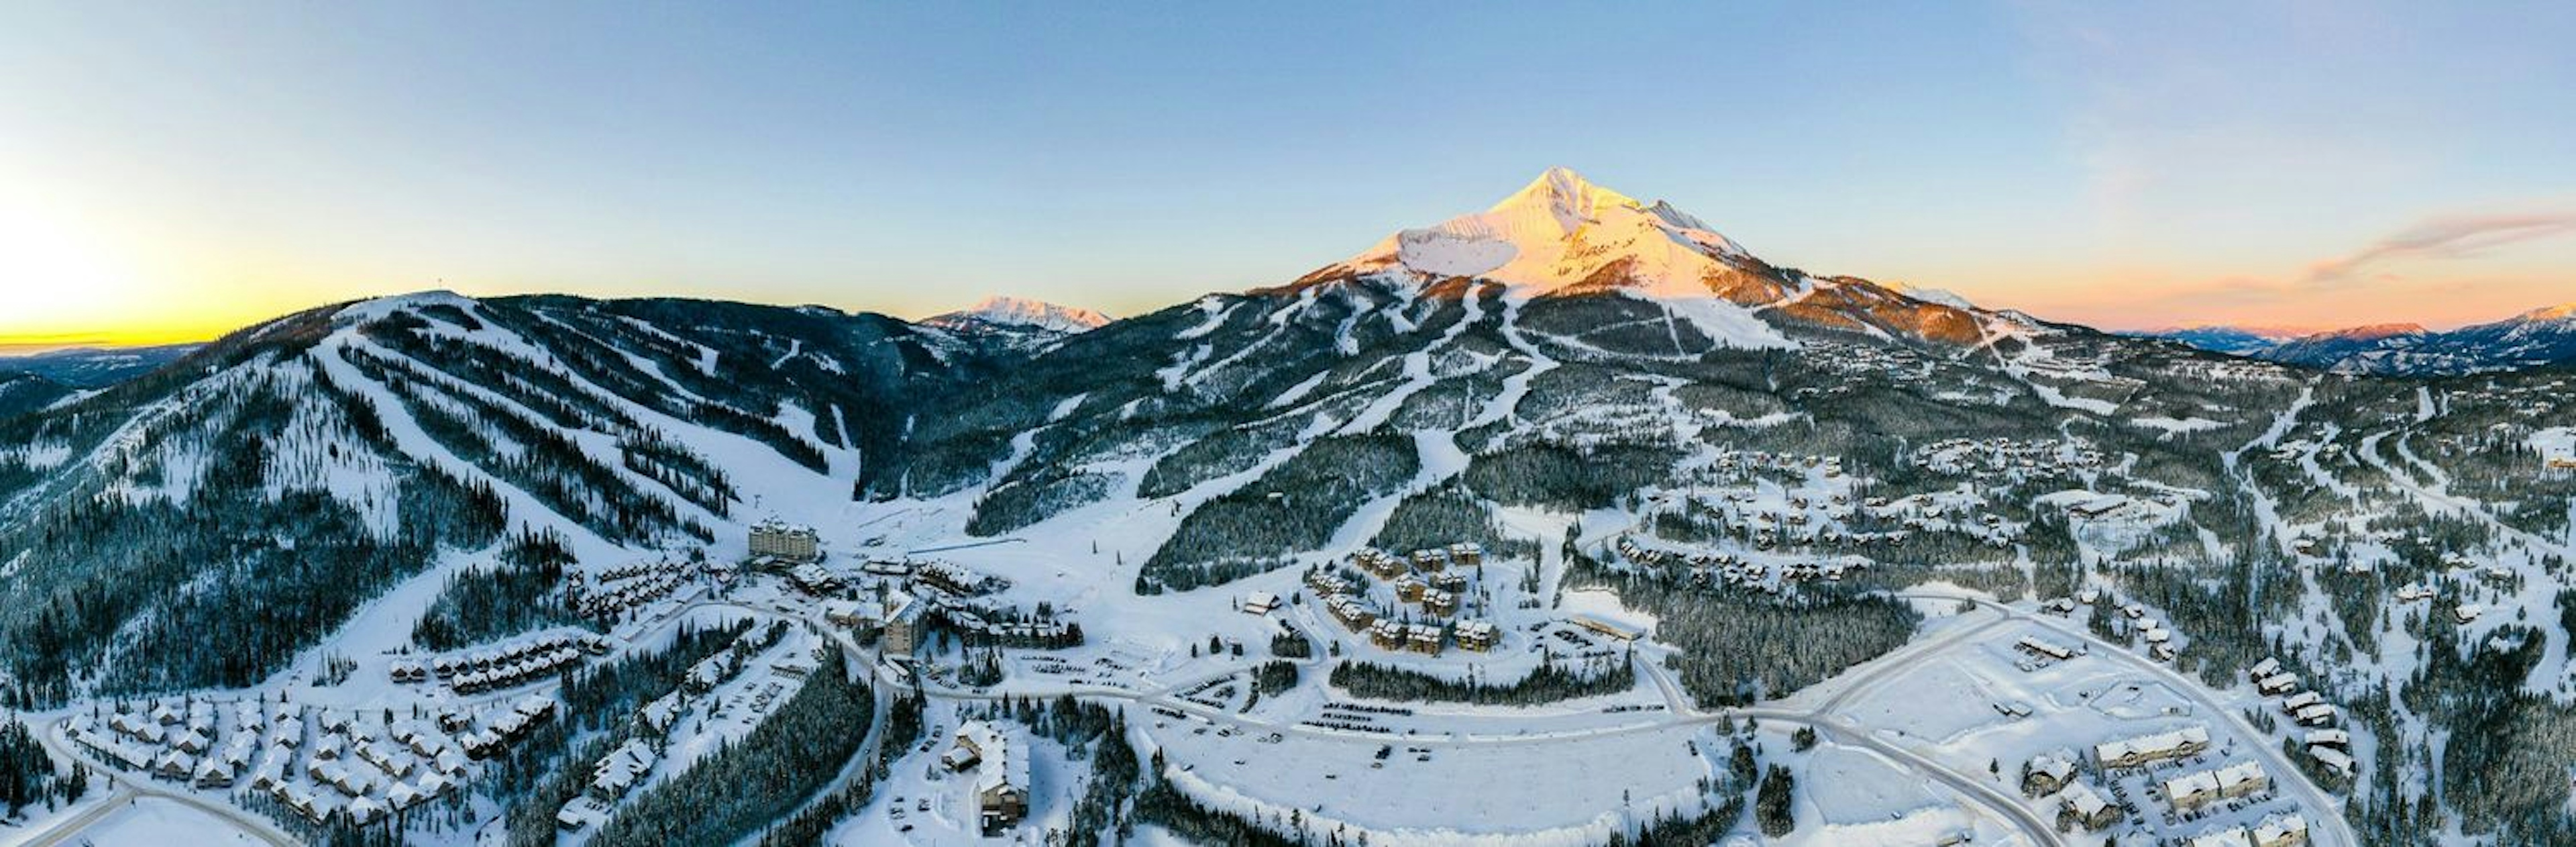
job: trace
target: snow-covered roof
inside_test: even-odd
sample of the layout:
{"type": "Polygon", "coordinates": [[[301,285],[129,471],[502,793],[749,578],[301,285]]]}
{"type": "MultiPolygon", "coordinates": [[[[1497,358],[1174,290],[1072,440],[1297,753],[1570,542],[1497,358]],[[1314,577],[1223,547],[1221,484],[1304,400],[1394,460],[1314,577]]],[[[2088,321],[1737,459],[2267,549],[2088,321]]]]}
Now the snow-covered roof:
{"type": "Polygon", "coordinates": [[[2308,829],[2308,824],[2302,815],[2297,813],[2283,813],[2265,817],[2253,828],[2253,833],[2258,843],[2268,844],[2280,842],[2294,834],[2304,836],[2308,829]]]}
{"type": "Polygon", "coordinates": [[[2219,781],[2212,771],[2196,771],[2164,780],[2161,785],[2163,792],[2169,801],[2204,793],[2216,792],[2220,786],[2219,781]]]}
{"type": "Polygon", "coordinates": [[[1029,764],[1025,752],[1011,749],[1015,740],[1011,731],[983,721],[969,721],[959,727],[956,736],[959,743],[971,746],[977,755],[975,788],[979,793],[1007,787],[1025,791],[1029,785],[1029,764]]]}
{"type": "Polygon", "coordinates": [[[2062,802],[2080,816],[2090,818],[2109,808],[2110,804],[2096,791],[2089,785],[2081,781],[2074,781],[2066,785],[2059,796],[2062,802]]]}
{"type": "Polygon", "coordinates": [[[2210,742],[2206,726],[2194,725],[2171,731],[2102,743],[2096,746],[2096,758],[2106,761],[2122,760],[2134,755],[2162,755],[2191,746],[2205,746],[2210,742]]]}

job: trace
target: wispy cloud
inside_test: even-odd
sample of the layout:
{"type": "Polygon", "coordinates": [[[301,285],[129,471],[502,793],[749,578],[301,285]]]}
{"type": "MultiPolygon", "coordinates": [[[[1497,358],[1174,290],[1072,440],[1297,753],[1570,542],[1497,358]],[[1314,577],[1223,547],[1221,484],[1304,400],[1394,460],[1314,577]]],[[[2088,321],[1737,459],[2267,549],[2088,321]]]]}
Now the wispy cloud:
{"type": "Polygon", "coordinates": [[[2419,258],[2453,259],[2473,256],[2482,251],[2504,245],[2576,233],[2576,213],[2563,212],[2538,214],[2501,214],[2454,216],[2430,219],[2383,238],[2354,253],[2311,263],[2303,280],[2311,284],[2344,282],[2362,277],[2370,267],[2396,261],[2419,258]]]}
{"type": "Polygon", "coordinates": [[[2195,274],[2151,266],[2109,271],[2082,286],[2042,285],[2046,293],[2012,305],[2040,314],[2115,328],[2140,328],[2161,324],[2280,324],[2345,326],[2401,321],[2441,327],[2498,319],[2542,304],[2566,302],[2566,271],[2547,263],[2488,267],[2469,265],[2437,266],[2499,252],[2506,247],[2576,235],[2576,212],[2560,197],[2535,208],[2561,211],[2500,211],[2435,215],[2335,255],[2270,272],[2195,274]]]}

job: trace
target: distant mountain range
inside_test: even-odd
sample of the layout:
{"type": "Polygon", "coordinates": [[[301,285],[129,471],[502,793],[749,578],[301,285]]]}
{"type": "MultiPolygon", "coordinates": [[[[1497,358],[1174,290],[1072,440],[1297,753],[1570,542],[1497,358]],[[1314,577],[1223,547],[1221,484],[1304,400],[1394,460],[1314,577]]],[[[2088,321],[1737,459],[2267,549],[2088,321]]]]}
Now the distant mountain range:
{"type": "Polygon", "coordinates": [[[110,386],[158,369],[201,347],[198,343],[131,348],[83,348],[59,350],[18,357],[0,357],[0,419],[47,408],[77,394],[110,386]]]}
{"type": "Polygon", "coordinates": [[[77,388],[101,388],[153,370],[199,348],[201,344],[189,343],[146,347],[65,349],[16,357],[0,357],[0,374],[24,374],[42,377],[53,382],[77,388]]]}
{"type": "Polygon", "coordinates": [[[922,320],[921,325],[951,332],[970,339],[989,341],[1013,347],[1034,349],[1072,335],[1096,329],[1111,322],[1109,318],[1096,311],[1010,296],[990,296],[967,309],[938,315],[922,320]]]}
{"type": "Polygon", "coordinates": [[[2262,327],[2248,327],[2224,325],[2199,325],[2151,330],[2138,334],[2177,341],[2201,349],[2236,355],[2252,356],[2308,334],[2312,331],[2262,327]]]}
{"type": "Polygon", "coordinates": [[[2515,369],[2576,361],[2576,303],[2531,310],[2507,319],[2448,331],[2434,331],[2413,323],[2380,324],[2307,334],[2287,334],[2278,330],[2225,326],[2206,326],[2160,330],[2140,334],[2176,341],[2207,350],[2339,372],[2418,376],[2451,375],[2515,369]]]}

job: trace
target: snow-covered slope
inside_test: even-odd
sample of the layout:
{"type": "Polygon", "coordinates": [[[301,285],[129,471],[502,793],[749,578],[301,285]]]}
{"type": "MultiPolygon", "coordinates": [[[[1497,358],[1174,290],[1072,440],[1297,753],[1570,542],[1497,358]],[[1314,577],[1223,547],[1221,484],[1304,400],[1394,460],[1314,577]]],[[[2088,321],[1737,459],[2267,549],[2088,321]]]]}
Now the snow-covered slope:
{"type": "Polygon", "coordinates": [[[508,534],[551,534],[580,560],[610,561],[737,536],[744,523],[773,515],[820,524],[892,460],[924,395],[943,392],[948,381],[987,373],[987,352],[888,317],[724,303],[539,297],[480,300],[432,291],[313,310],[243,330],[168,367],[0,424],[0,645],[0,675],[41,701],[70,693],[244,684],[266,674],[372,597],[454,556],[487,552],[508,534]],[[72,595],[99,611],[76,626],[27,612],[72,595]],[[227,633],[222,651],[204,651],[208,633],[227,633]],[[118,661],[135,652],[156,657],[149,665],[118,661]],[[291,622],[262,610],[296,608],[291,622]],[[76,519],[83,533],[53,531],[76,519]]]}
{"type": "Polygon", "coordinates": [[[1110,319],[1099,312],[1018,297],[993,295],[964,310],[942,314],[925,320],[928,324],[950,327],[972,324],[1033,329],[1068,334],[1085,332],[1109,323],[1110,319]]]}

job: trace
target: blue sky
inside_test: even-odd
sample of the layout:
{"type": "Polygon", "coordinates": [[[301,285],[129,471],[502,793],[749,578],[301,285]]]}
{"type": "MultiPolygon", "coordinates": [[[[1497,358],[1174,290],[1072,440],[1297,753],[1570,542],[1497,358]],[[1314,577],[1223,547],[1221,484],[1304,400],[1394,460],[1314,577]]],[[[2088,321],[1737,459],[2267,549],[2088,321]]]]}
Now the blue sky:
{"type": "Polygon", "coordinates": [[[1276,283],[1365,247],[1387,232],[1483,207],[1555,164],[1637,197],[1671,199],[1774,263],[1952,289],[1987,303],[2117,327],[2218,320],[2317,326],[2401,319],[2453,325],[2576,297],[2576,49],[2576,5],[2291,3],[2287,4],[1231,5],[146,4],[19,4],[0,11],[0,186],[0,285],[21,308],[0,317],[0,341],[199,333],[307,304],[443,285],[472,293],[688,294],[924,315],[1004,292],[1131,314],[1210,291],[1276,283]]]}

